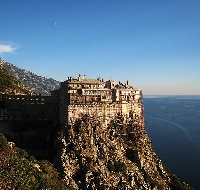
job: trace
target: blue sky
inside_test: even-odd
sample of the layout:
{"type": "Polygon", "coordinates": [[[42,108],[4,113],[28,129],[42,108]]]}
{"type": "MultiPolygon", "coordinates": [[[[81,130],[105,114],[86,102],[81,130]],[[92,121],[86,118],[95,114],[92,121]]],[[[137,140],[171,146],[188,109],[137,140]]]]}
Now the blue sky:
{"type": "Polygon", "coordinates": [[[39,1],[33,0],[1,0],[0,5],[1,9],[0,14],[0,56],[5,60],[12,63],[21,68],[26,69],[43,76],[61,81],[66,80],[68,76],[76,77],[79,73],[92,78],[102,77],[105,79],[114,79],[116,82],[129,80],[130,83],[137,87],[142,89],[145,95],[188,94],[200,94],[200,1],[196,0],[169,0],[165,1],[155,0],[150,1],[146,0],[128,0],[124,1],[120,0],[43,0],[39,1]]]}

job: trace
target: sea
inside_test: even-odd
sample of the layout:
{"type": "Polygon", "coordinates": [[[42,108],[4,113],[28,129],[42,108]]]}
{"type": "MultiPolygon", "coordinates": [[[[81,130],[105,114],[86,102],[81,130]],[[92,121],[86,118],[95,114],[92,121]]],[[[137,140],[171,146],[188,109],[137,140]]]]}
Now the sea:
{"type": "Polygon", "coordinates": [[[153,149],[167,167],[180,178],[184,181],[188,182],[190,185],[196,189],[200,189],[200,96],[144,96],[143,100],[144,104],[144,110],[146,129],[149,136],[152,142],[153,149]]]}

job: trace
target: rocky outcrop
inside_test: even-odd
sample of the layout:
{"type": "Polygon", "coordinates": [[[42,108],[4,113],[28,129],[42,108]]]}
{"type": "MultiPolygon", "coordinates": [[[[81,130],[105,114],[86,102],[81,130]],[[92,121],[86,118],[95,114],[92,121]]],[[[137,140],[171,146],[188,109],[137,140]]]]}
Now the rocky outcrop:
{"type": "MultiPolygon", "coordinates": [[[[165,169],[161,161],[152,149],[151,141],[149,139],[142,125],[134,121],[133,118],[129,118],[129,122],[124,123],[124,117],[118,116],[108,124],[103,123],[96,119],[92,118],[88,115],[84,115],[83,117],[77,120],[74,125],[66,127],[61,131],[56,145],[60,148],[57,160],[57,165],[63,173],[67,185],[69,185],[76,189],[170,189],[170,187],[175,187],[171,175],[165,169]]],[[[185,189],[190,189],[188,185],[181,183],[185,189]]]]}

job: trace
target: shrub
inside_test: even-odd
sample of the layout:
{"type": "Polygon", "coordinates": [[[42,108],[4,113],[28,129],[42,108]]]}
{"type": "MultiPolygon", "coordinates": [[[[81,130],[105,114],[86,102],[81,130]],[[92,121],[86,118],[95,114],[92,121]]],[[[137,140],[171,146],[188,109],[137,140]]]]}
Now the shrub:
{"type": "Polygon", "coordinates": [[[27,152],[25,150],[18,148],[18,153],[20,158],[28,158],[29,156],[27,152]]]}
{"type": "Polygon", "coordinates": [[[114,164],[116,168],[116,171],[122,172],[122,173],[126,171],[126,166],[123,162],[117,161],[115,161],[114,164]]]}
{"type": "Polygon", "coordinates": [[[108,165],[107,166],[109,170],[109,171],[120,172],[122,173],[126,171],[126,167],[125,163],[121,162],[122,161],[117,161],[115,160],[113,164],[111,161],[108,161],[108,165]]]}
{"type": "Polygon", "coordinates": [[[1,132],[0,134],[0,148],[3,149],[7,148],[8,146],[7,140],[3,134],[1,132]]]}

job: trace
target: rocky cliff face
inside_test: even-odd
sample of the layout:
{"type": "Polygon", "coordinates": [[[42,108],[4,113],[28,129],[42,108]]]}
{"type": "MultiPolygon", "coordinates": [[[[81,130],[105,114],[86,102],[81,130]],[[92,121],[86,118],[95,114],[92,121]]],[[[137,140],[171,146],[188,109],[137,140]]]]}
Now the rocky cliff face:
{"type": "Polygon", "coordinates": [[[122,116],[118,116],[108,124],[103,123],[93,118],[88,115],[84,115],[83,117],[77,120],[73,126],[65,128],[61,131],[56,145],[60,148],[57,160],[57,165],[63,173],[67,185],[69,185],[76,189],[191,189],[187,184],[180,182],[178,178],[174,179],[170,173],[166,171],[161,161],[152,149],[151,141],[149,139],[146,132],[142,126],[134,121],[133,118],[129,118],[129,123],[124,123],[124,119],[122,116]]]}

